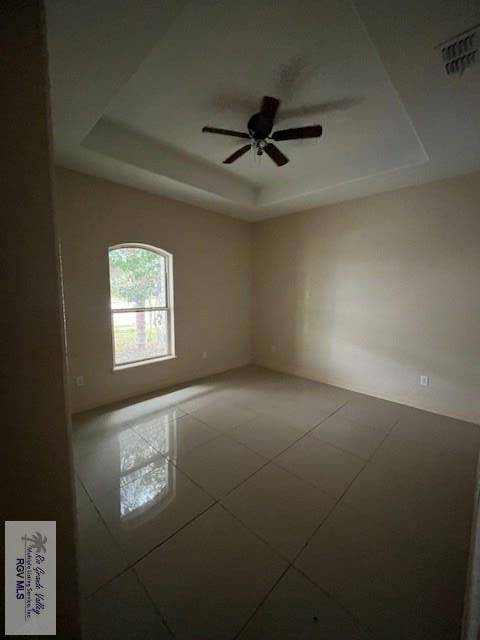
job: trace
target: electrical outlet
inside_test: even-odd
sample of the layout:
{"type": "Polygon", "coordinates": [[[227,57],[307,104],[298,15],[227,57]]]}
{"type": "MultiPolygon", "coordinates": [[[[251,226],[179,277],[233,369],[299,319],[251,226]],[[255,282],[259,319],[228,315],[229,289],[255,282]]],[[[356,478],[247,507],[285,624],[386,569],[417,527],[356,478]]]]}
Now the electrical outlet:
{"type": "Polygon", "coordinates": [[[429,376],[427,375],[421,375],[420,378],[420,385],[424,386],[428,386],[429,384],[429,376]]]}
{"type": "Polygon", "coordinates": [[[84,386],[85,383],[84,376],[77,376],[76,379],[76,385],[79,387],[84,386]]]}
{"type": "Polygon", "coordinates": [[[274,355],[277,351],[277,349],[276,345],[271,345],[271,351],[274,355]]]}
{"type": "Polygon", "coordinates": [[[207,351],[203,351],[202,354],[202,359],[207,359],[207,351]]]}

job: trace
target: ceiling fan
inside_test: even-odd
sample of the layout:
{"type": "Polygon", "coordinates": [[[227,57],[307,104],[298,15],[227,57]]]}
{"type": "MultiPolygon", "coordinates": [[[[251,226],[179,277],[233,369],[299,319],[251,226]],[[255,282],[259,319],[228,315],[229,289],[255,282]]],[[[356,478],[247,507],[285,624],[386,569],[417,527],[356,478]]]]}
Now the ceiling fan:
{"type": "Polygon", "coordinates": [[[232,164],[252,148],[257,156],[268,155],[277,166],[282,166],[288,163],[289,159],[282,152],[272,141],[284,141],[320,137],[322,133],[322,125],[313,125],[280,130],[272,133],[275,117],[281,101],[273,97],[265,96],[262,100],[260,111],[251,116],[247,124],[248,133],[206,126],[202,128],[203,132],[225,135],[249,140],[250,142],[236,151],[224,160],[223,164],[232,164]]]}

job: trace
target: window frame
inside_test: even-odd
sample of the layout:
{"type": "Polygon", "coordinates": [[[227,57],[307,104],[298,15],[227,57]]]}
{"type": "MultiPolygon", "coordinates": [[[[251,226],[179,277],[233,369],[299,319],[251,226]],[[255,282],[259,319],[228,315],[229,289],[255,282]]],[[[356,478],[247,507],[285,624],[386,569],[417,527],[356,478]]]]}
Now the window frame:
{"type": "Polygon", "coordinates": [[[174,314],[173,254],[163,249],[143,243],[130,242],[109,246],[107,250],[108,281],[109,287],[110,317],[110,322],[112,345],[112,352],[113,372],[129,368],[168,360],[176,358],[175,345],[174,314]],[[165,306],[141,307],[112,309],[112,294],[110,264],[110,252],[115,250],[124,248],[143,249],[157,254],[165,258],[165,306]],[[167,315],[168,333],[167,331],[168,351],[166,355],[143,358],[121,363],[116,363],[116,359],[114,325],[114,315],[117,313],[126,313],[147,312],[149,311],[166,311],[167,315]]]}

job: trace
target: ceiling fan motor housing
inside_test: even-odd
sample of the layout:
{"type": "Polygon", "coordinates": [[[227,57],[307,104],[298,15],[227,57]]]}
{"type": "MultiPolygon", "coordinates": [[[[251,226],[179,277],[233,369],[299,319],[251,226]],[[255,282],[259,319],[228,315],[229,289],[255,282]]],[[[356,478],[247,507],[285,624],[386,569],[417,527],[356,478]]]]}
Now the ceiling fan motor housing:
{"type": "Polygon", "coordinates": [[[273,119],[262,113],[257,113],[250,117],[247,125],[249,133],[254,140],[265,140],[270,134],[272,130],[273,126],[273,119]]]}

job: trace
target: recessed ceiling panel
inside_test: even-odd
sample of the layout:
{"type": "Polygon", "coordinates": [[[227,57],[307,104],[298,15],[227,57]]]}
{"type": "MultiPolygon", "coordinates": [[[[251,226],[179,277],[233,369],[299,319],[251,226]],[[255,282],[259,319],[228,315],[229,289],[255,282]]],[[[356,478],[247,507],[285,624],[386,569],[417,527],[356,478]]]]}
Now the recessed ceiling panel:
{"type": "Polygon", "coordinates": [[[438,44],[480,23],[480,0],[406,0],[400,3],[383,0],[138,0],[83,0],[46,0],[55,155],[57,164],[246,219],[260,219],[480,170],[480,64],[474,64],[461,75],[446,75],[438,44]],[[322,139],[278,143],[291,162],[279,169],[265,156],[259,166],[249,152],[232,165],[222,165],[222,160],[241,146],[244,141],[201,133],[203,125],[242,130],[266,93],[282,100],[276,129],[319,123],[325,128],[322,139]]]}
{"type": "MultiPolygon", "coordinates": [[[[190,3],[160,39],[138,70],[117,94],[104,116],[113,133],[112,122],[144,139],[169,148],[188,155],[183,182],[188,183],[188,169],[195,158],[206,165],[228,171],[243,184],[250,183],[259,205],[280,201],[387,171],[424,162],[427,158],[406,112],[361,21],[348,0],[261,0],[210,0],[190,3]],[[283,128],[318,123],[323,124],[324,134],[321,139],[278,143],[290,160],[288,165],[279,169],[266,157],[257,162],[251,152],[226,169],[221,164],[223,159],[243,144],[242,140],[205,134],[201,130],[204,125],[245,130],[248,118],[257,110],[263,95],[273,95],[282,101],[275,128],[283,128]]],[[[94,134],[89,141],[90,148],[96,148],[94,134]]],[[[126,162],[127,148],[121,158],[126,162]]]]}

